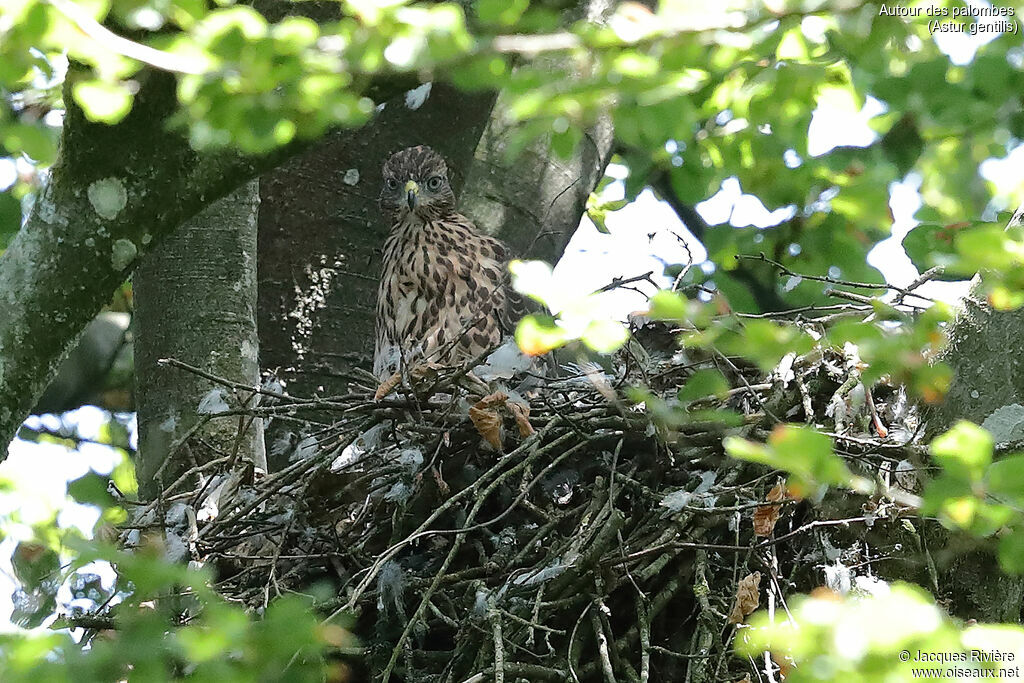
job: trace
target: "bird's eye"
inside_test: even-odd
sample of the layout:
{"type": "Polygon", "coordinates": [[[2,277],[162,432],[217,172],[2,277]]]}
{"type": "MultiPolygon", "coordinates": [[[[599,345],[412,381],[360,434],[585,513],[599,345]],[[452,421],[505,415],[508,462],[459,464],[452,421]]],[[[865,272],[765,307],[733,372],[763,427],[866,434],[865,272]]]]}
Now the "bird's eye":
{"type": "Polygon", "coordinates": [[[398,188],[399,184],[397,180],[393,178],[388,178],[386,181],[386,185],[389,190],[394,190],[398,188]]]}
{"type": "Polygon", "coordinates": [[[437,190],[442,186],[443,180],[440,176],[434,176],[429,178],[427,182],[427,188],[433,191],[437,190]]]}

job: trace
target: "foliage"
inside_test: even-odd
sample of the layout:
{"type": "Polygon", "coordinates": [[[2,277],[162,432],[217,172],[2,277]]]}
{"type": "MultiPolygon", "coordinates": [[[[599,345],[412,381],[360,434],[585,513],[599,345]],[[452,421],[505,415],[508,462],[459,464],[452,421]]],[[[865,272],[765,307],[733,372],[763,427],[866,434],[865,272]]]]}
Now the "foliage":
{"type": "MultiPolygon", "coordinates": [[[[662,2],[655,13],[635,3],[623,3],[605,23],[566,22],[558,4],[479,0],[467,7],[453,2],[422,4],[353,0],[330,6],[321,15],[296,4],[285,17],[266,16],[246,6],[178,0],[170,2],[17,0],[0,7],[0,92],[7,93],[0,114],[0,140],[10,159],[23,153],[45,165],[54,159],[56,113],[70,96],[92,120],[115,123],[128,113],[149,69],[164,69],[178,78],[179,115],[167,124],[186,132],[198,150],[232,145],[257,154],[295,139],[317,137],[330,125],[360,125],[374,112],[370,86],[405,78],[449,80],[466,89],[502,88],[518,131],[511,154],[537,135],[551,136],[556,150],[568,155],[600,113],[612,111],[623,162],[629,169],[627,200],[648,185],[690,207],[711,196],[730,175],[769,209],[783,209],[790,218],[769,227],[713,225],[699,231],[717,271],[700,277],[727,294],[734,310],[750,311],[757,307],[736,254],[762,252],[803,272],[833,272],[869,284],[881,279],[863,257],[889,231],[888,185],[912,171],[920,173],[925,204],[918,216],[924,221],[953,223],[979,215],[997,192],[996,210],[1007,206],[1009,189],[982,182],[977,169],[983,158],[1007,154],[1024,134],[1024,118],[1019,115],[1024,74],[1012,60],[1013,35],[998,35],[968,65],[951,64],[932,38],[925,22],[880,15],[878,4],[662,2]],[[864,148],[809,149],[809,130],[816,109],[855,117],[869,100],[878,102],[871,124],[879,135],[864,148]]],[[[771,287],[792,306],[823,300],[821,288],[806,280],[771,287]]],[[[17,202],[3,194],[0,235],[16,229],[17,202]]],[[[610,206],[603,202],[589,207],[599,227],[610,206]]]]}
{"type": "Polygon", "coordinates": [[[767,443],[763,445],[736,437],[727,437],[724,443],[725,449],[731,456],[748,461],[761,463],[787,472],[791,475],[788,490],[791,495],[802,498],[814,493],[819,486],[836,485],[848,486],[857,490],[871,491],[870,484],[852,474],[843,461],[834,452],[827,436],[807,427],[781,426],[773,431],[767,443]]]}
{"type": "Polygon", "coordinates": [[[20,586],[15,595],[14,622],[30,630],[0,634],[0,679],[7,681],[107,681],[123,679],[221,681],[279,680],[320,681],[328,670],[337,678],[344,673],[340,664],[326,664],[325,648],[352,648],[353,639],[337,620],[321,623],[309,609],[309,599],[291,596],[272,601],[260,615],[251,614],[217,594],[210,570],[170,561],[171,548],[182,541],[170,535],[145,533],[134,551],[120,550],[89,536],[126,519],[126,511],[108,491],[108,482],[117,481],[119,490],[133,490],[134,475],[119,465],[109,477],[90,472],[68,485],[66,502],[58,495],[45,504],[27,502],[34,494],[23,478],[0,477],[6,513],[0,520],[0,536],[17,542],[11,559],[20,586]],[[96,506],[100,514],[96,528],[83,530],[58,524],[61,513],[77,505],[96,506]]]}
{"type": "Polygon", "coordinates": [[[1024,228],[1018,225],[1007,228],[1004,223],[962,222],[946,226],[920,225],[911,232],[904,241],[908,254],[920,268],[941,268],[945,277],[963,279],[972,277],[976,273],[982,273],[980,293],[986,295],[990,304],[998,310],[1016,309],[1024,303],[1024,228]]]}
{"type": "Polygon", "coordinates": [[[890,586],[878,584],[868,586],[870,592],[841,596],[825,589],[793,601],[786,619],[760,614],[740,634],[737,650],[752,657],[769,650],[785,674],[788,683],[801,683],[813,681],[894,682],[953,678],[962,680],[986,677],[1008,680],[1020,669],[1017,655],[1024,646],[1024,628],[1017,626],[972,625],[966,628],[951,621],[923,590],[913,585],[895,583],[890,586]]]}
{"type": "Polygon", "coordinates": [[[554,281],[551,266],[541,261],[513,261],[509,266],[515,289],[544,305],[550,311],[557,313],[557,319],[549,315],[527,315],[518,324],[516,331],[516,341],[523,350],[530,355],[540,355],[578,339],[591,349],[600,353],[610,353],[618,349],[626,340],[628,333],[622,324],[608,318],[597,296],[567,297],[554,281]]]}

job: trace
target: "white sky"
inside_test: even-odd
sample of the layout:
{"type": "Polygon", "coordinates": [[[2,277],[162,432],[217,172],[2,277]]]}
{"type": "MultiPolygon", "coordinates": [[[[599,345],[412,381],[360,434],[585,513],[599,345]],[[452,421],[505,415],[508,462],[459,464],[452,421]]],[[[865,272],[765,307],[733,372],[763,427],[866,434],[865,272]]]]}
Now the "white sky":
{"type": "MultiPolygon", "coordinates": [[[[633,203],[607,217],[608,234],[601,234],[585,216],[553,273],[566,292],[583,296],[609,283],[616,276],[629,277],[652,271],[657,283],[670,284],[662,275],[665,264],[692,262],[694,267],[710,268],[705,250],[665,202],[658,201],[650,190],[643,191],[633,203]]],[[[25,526],[11,523],[8,514],[16,508],[23,521],[43,519],[57,510],[60,524],[90,531],[98,515],[92,508],[67,501],[66,483],[83,475],[89,468],[107,475],[122,457],[114,449],[86,443],[76,452],[54,444],[30,444],[15,439],[7,460],[0,465],[0,475],[18,482],[15,493],[0,493],[0,530],[8,539],[0,543],[0,632],[10,627],[11,595],[14,585],[9,559],[15,543],[30,531],[25,526]]],[[[867,258],[893,284],[909,284],[918,274],[899,244],[904,236],[916,223],[912,217],[920,206],[920,177],[913,173],[904,181],[891,184],[891,205],[895,219],[891,237],[875,247],[867,258]]],[[[815,112],[809,131],[809,153],[819,155],[838,145],[864,146],[877,139],[867,120],[881,112],[882,104],[870,99],[860,112],[825,106],[815,112]]],[[[730,220],[734,226],[768,226],[790,217],[787,208],[770,213],[756,196],[744,194],[737,179],[728,178],[718,193],[696,207],[710,225],[730,220]]],[[[999,194],[1011,195],[1024,185],[1024,144],[1004,159],[990,159],[981,166],[982,176],[995,183],[999,194]]],[[[991,35],[938,34],[933,37],[956,65],[970,62],[977,48],[992,39],[991,35]]],[[[603,294],[602,302],[611,315],[621,319],[644,306],[645,298],[639,293],[621,289],[603,294]]],[[[85,407],[65,417],[69,424],[76,424],[84,437],[94,439],[106,417],[97,408],[85,407]]],[[[929,283],[922,292],[946,300],[956,300],[965,289],[962,283],[929,283]]],[[[625,168],[612,166],[608,174],[619,179],[605,190],[607,199],[622,198],[625,168]]],[[[14,182],[19,169],[9,160],[0,159],[0,191],[14,182]]],[[[41,419],[57,427],[56,418],[49,416],[41,419]]],[[[649,293],[654,289],[639,282],[638,287],[649,293]]],[[[40,418],[32,417],[28,424],[39,424],[40,418]]],[[[1024,49],[1018,57],[1024,61],[1024,49]]]]}

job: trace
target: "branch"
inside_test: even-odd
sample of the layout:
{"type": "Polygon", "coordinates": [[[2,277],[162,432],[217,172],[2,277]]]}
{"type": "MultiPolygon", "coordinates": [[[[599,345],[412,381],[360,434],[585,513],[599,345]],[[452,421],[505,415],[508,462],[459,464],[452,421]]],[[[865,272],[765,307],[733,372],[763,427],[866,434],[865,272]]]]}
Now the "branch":
{"type": "Polygon", "coordinates": [[[191,59],[159,50],[146,45],[134,42],[116,34],[94,20],[82,7],[68,0],[48,0],[51,5],[72,22],[86,35],[109,50],[166,72],[194,75],[205,73],[202,60],[191,59]]]}

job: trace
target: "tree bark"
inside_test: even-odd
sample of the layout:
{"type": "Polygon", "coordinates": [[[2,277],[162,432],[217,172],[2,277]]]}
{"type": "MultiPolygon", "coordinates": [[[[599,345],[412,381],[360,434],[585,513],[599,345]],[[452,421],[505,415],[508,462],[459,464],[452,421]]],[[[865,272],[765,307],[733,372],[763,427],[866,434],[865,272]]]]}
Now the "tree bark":
{"type": "Polygon", "coordinates": [[[144,497],[152,498],[190,467],[225,455],[266,470],[262,419],[210,417],[232,408],[252,407],[253,392],[233,391],[203,376],[159,362],[170,357],[210,374],[250,387],[259,386],[258,343],[256,328],[256,254],[258,183],[251,181],[184,224],[156,251],[145,258],[133,276],[135,296],[136,362],[139,438],[138,478],[144,497]],[[193,429],[200,420],[206,422],[200,429],[193,429]]]}
{"type": "Polygon", "coordinates": [[[134,410],[131,369],[132,340],[129,330],[131,315],[125,312],[104,311],[88,324],[77,343],[60,366],[55,377],[45,390],[32,412],[38,414],[67,412],[88,404],[96,405],[112,412],[129,412],[134,410]]]}
{"type": "Polygon", "coordinates": [[[61,155],[22,230],[18,233],[0,259],[0,387],[0,459],[5,459],[9,442],[84,329],[133,270],[140,258],[185,220],[293,151],[288,148],[257,160],[232,153],[200,155],[165,123],[176,107],[174,79],[162,73],[144,73],[131,113],[117,126],[89,123],[67,94],[68,109],[62,138],[61,155]]]}
{"type": "Polygon", "coordinates": [[[599,182],[610,159],[614,136],[610,117],[602,117],[597,124],[585,132],[583,139],[570,159],[560,159],[552,152],[550,138],[543,138],[528,147],[515,159],[508,159],[507,146],[514,129],[507,122],[500,100],[478,145],[461,200],[461,210],[488,234],[498,236],[512,247],[515,256],[556,262],[578,226],[588,198],[599,182]]]}
{"type": "MultiPolygon", "coordinates": [[[[1011,311],[995,311],[976,298],[972,295],[966,296],[948,335],[947,344],[939,358],[952,368],[951,384],[944,400],[927,409],[928,434],[935,435],[951,427],[956,419],[965,419],[981,424],[998,410],[1007,419],[997,419],[1008,428],[1006,441],[1024,439],[1024,367],[1019,350],[1024,342],[1024,308],[1011,311]],[[1012,422],[1019,423],[1020,434],[1016,437],[1012,422]]],[[[1024,216],[1023,204],[1010,220],[1008,227],[1020,225],[1024,216]]],[[[1001,435],[995,434],[998,442],[1001,435]]]]}
{"type": "MultiPolygon", "coordinates": [[[[950,428],[960,418],[987,426],[997,443],[1017,442],[1024,437],[1024,367],[1021,361],[1020,350],[1024,341],[1024,309],[997,312],[977,299],[974,288],[966,297],[948,334],[947,344],[939,358],[952,369],[951,385],[944,399],[924,410],[926,441],[950,428]]],[[[957,543],[955,532],[935,528],[930,535],[929,546],[939,549],[935,552],[942,590],[949,596],[951,612],[961,617],[996,622],[1020,620],[1024,605],[1024,578],[1004,574],[1000,569],[993,548],[984,547],[965,554],[949,552],[957,543]]],[[[1022,204],[1011,219],[1007,227],[1021,225],[1024,209],[1022,204]]]]}

